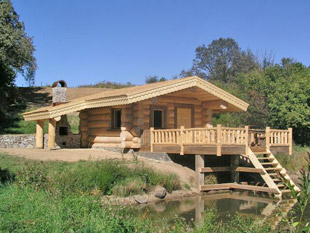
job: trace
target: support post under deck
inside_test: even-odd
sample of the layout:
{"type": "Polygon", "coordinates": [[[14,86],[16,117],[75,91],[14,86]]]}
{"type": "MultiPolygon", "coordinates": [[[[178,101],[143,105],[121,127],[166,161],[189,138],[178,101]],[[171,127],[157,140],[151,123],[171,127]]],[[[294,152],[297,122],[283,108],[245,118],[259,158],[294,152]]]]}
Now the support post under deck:
{"type": "Polygon", "coordinates": [[[231,155],[230,158],[231,174],[231,181],[237,183],[239,183],[239,173],[240,172],[236,171],[237,167],[239,167],[239,157],[240,159],[239,155],[231,155]]]}
{"type": "Polygon", "coordinates": [[[204,185],[204,173],[201,172],[201,168],[205,167],[204,155],[195,155],[195,163],[196,179],[196,184],[197,190],[201,191],[201,186],[204,185]]]}

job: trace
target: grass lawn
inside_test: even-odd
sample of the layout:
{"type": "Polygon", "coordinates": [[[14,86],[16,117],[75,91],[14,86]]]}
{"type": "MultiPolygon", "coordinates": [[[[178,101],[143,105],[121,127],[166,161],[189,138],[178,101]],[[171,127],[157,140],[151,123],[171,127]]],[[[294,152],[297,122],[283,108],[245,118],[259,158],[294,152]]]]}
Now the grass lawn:
{"type": "Polygon", "coordinates": [[[201,226],[188,225],[180,218],[176,217],[169,225],[161,226],[153,226],[151,219],[145,219],[134,207],[112,206],[101,201],[101,194],[112,194],[122,186],[126,192],[121,192],[120,195],[130,195],[135,193],[146,192],[156,185],[162,185],[169,191],[180,188],[179,178],[172,174],[160,174],[150,169],[144,167],[142,163],[110,160],[91,162],[82,161],[73,163],[61,162],[43,162],[27,160],[17,157],[0,154],[0,232],[116,232],[219,232],[272,232],[267,224],[261,225],[253,218],[234,217],[225,224],[218,221],[216,211],[212,210],[206,211],[204,222],[201,226]],[[126,189],[132,182],[137,182],[139,188],[126,189]]]}
{"type": "Polygon", "coordinates": [[[280,164],[289,171],[296,172],[300,170],[301,168],[306,166],[307,164],[305,159],[307,155],[307,152],[310,152],[310,147],[308,146],[301,146],[293,144],[293,155],[281,154],[275,155],[280,164]]]}

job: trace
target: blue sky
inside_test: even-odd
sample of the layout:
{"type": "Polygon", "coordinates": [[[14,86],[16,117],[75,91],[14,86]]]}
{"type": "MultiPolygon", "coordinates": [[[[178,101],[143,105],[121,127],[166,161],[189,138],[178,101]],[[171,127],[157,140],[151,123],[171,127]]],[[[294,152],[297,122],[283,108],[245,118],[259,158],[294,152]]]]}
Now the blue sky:
{"type": "MultiPolygon", "coordinates": [[[[310,1],[264,0],[227,0],[223,1],[191,0],[129,0],[125,1],[85,0],[12,0],[15,9],[26,26],[26,32],[33,37],[36,50],[35,55],[37,59],[38,67],[36,75],[36,85],[49,84],[58,79],[65,79],[69,86],[97,83],[104,80],[125,83],[129,81],[135,84],[142,84],[148,75],[171,77],[179,74],[181,70],[190,68],[195,54],[195,48],[203,44],[208,44],[213,40],[222,37],[230,37],[235,39],[243,49],[251,49],[254,53],[263,54],[266,50],[274,53],[277,63],[283,57],[292,57],[308,66],[310,62],[310,1]]],[[[22,77],[18,77],[15,83],[19,86],[26,85],[22,77]]]]}

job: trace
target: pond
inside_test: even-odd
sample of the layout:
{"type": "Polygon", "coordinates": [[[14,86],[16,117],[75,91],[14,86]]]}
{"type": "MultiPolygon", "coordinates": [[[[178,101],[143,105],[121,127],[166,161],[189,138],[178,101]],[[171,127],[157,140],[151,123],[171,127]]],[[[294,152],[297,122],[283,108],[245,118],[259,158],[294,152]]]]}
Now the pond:
{"type": "Polygon", "coordinates": [[[152,222],[156,225],[163,225],[167,224],[170,225],[175,217],[176,216],[184,218],[187,223],[201,223],[204,215],[204,211],[212,208],[218,211],[219,216],[219,220],[226,221],[229,219],[229,215],[233,216],[233,215],[237,214],[245,216],[255,216],[257,220],[262,222],[267,220],[270,221],[272,226],[277,226],[281,220],[281,216],[278,215],[279,211],[286,214],[291,210],[296,203],[296,200],[292,199],[288,199],[280,200],[272,198],[267,195],[259,195],[248,192],[229,192],[225,193],[209,194],[200,196],[181,198],[177,200],[173,200],[169,201],[163,200],[155,203],[151,203],[144,206],[138,206],[139,210],[143,218],[148,219],[152,219],[152,222]]]}

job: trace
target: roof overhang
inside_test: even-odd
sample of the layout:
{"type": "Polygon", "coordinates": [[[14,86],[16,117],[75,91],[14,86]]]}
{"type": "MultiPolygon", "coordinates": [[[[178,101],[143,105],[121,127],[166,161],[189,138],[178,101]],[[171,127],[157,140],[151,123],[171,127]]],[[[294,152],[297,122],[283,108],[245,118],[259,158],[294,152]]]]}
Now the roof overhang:
{"type": "Polygon", "coordinates": [[[24,119],[27,121],[31,121],[54,118],[70,113],[80,111],[85,109],[94,108],[116,106],[130,104],[160,96],[179,91],[193,87],[198,87],[207,92],[215,96],[233,106],[240,111],[246,111],[249,104],[222,89],[198,77],[195,76],[191,77],[163,82],[157,85],[153,85],[151,84],[142,86],[136,91],[135,87],[124,88],[122,94],[117,93],[117,95],[113,95],[113,91],[107,92],[101,97],[97,95],[99,94],[87,96],[87,98],[81,98],[76,100],[72,100],[71,102],[56,106],[45,107],[29,112],[23,114],[24,119]]]}

